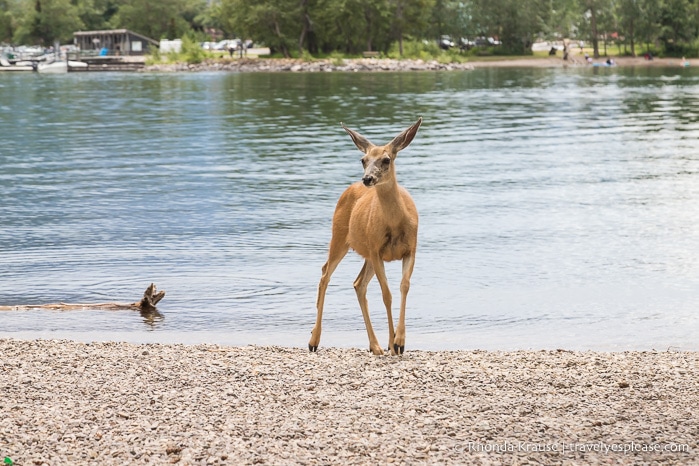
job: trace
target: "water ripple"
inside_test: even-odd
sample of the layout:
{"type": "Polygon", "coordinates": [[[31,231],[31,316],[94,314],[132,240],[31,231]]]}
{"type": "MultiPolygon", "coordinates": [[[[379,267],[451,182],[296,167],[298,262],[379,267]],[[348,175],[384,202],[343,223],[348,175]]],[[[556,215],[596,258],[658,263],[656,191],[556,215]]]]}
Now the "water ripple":
{"type": "MultiPolygon", "coordinates": [[[[3,313],[0,317],[6,335],[131,339],[153,341],[194,338],[233,344],[257,341],[272,332],[301,345],[313,323],[316,287],[330,237],[330,222],[337,197],[347,185],[361,178],[360,155],[339,126],[342,121],[377,143],[385,143],[420,115],[425,121],[415,142],[398,157],[399,178],[414,196],[421,215],[419,255],[409,299],[408,331],[424,348],[457,347],[696,348],[697,317],[691,304],[699,286],[699,201],[699,158],[694,147],[699,134],[699,77],[694,70],[492,70],[452,73],[255,75],[216,73],[173,75],[83,74],[62,76],[0,75],[0,129],[5,136],[0,157],[0,304],[76,301],[133,300],[151,280],[167,291],[161,319],[148,321],[140,316],[88,311],[74,313],[3,313]]],[[[364,346],[363,324],[352,285],[362,261],[350,253],[335,273],[326,300],[325,327],[336,343],[364,346]]],[[[373,283],[368,296],[377,332],[387,331],[379,288],[373,283]]],[[[400,264],[388,264],[387,270],[397,302],[400,264]]]]}

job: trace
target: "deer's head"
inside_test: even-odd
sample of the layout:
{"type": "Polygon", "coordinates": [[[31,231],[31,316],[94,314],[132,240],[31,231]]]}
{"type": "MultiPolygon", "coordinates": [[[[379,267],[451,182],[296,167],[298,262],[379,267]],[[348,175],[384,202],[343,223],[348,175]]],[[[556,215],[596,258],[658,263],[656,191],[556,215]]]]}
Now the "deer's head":
{"type": "Polygon", "coordinates": [[[394,138],[388,145],[376,146],[363,136],[342,124],[343,129],[348,133],[357,147],[364,155],[361,160],[364,167],[364,174],[362,180],[365,186],[374,186],[391,180],[395,180],[395,173],[394,162],[399,151],[407,147],[413,140],[422,122],[421,116],[417,122],[394,138]]]}

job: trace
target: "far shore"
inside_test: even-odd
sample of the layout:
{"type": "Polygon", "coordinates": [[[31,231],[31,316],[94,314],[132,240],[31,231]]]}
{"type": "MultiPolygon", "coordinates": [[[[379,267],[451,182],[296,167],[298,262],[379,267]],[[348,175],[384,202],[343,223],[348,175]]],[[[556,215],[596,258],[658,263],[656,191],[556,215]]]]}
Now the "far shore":
{"type": "MultiPolygon", "coordinates": [[[[424,71],[448,71],[471,70],[477,68],[578,68],[610,67],[606,62],[606,58],[593,59],[592,63],[587,63],[582,55],[574,54],[566,61],[559,57],[483,57],[473,58],[462,63],[445,63],[435,60],[375,58],[341,59],[316,59],[312,60],[256,57],[232,59],[207,60],[199,64],[177,63],[167,63],[147,65],[142,71],[149,72],[215,71],[250,72],[319,72],[424,71]]],[[[611,67],[674,67],[678,69],[699,64],[698,59],[660,58],[649,60],[642,57],[611,57],[614,63],[611,67]]]]}

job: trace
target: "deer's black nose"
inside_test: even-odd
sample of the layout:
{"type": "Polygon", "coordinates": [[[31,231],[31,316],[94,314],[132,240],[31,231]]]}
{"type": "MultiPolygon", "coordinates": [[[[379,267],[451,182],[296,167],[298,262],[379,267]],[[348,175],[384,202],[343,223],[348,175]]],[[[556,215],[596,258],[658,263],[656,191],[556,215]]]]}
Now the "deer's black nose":
{"type": "Polygon", "coordinates": [[[372,176],[364,176],[362,180],[365,186],[371,186],[374,180],[374,177],[372,176]]]}

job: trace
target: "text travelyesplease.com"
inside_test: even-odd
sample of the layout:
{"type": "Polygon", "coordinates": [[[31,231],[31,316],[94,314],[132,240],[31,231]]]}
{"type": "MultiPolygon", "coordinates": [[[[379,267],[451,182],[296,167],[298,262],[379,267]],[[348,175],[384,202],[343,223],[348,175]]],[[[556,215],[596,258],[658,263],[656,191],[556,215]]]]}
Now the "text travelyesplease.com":
{"type": "Polygon", "coordinates": [[[499,453],[534,452],[558,452],[562,454],[569,453],[599,453],[608,454],[619,453],[623,454],[640,453],[676,453],[689,452],[689,445],[680,443],[641,443],[632,441],[627,443],[610,443],[598,442],[588,443],[566,442],[539,443],[523,442],[484,443],[476,442],[469,442],[456,448],[460,451],[465,452],[499,453]]]}

